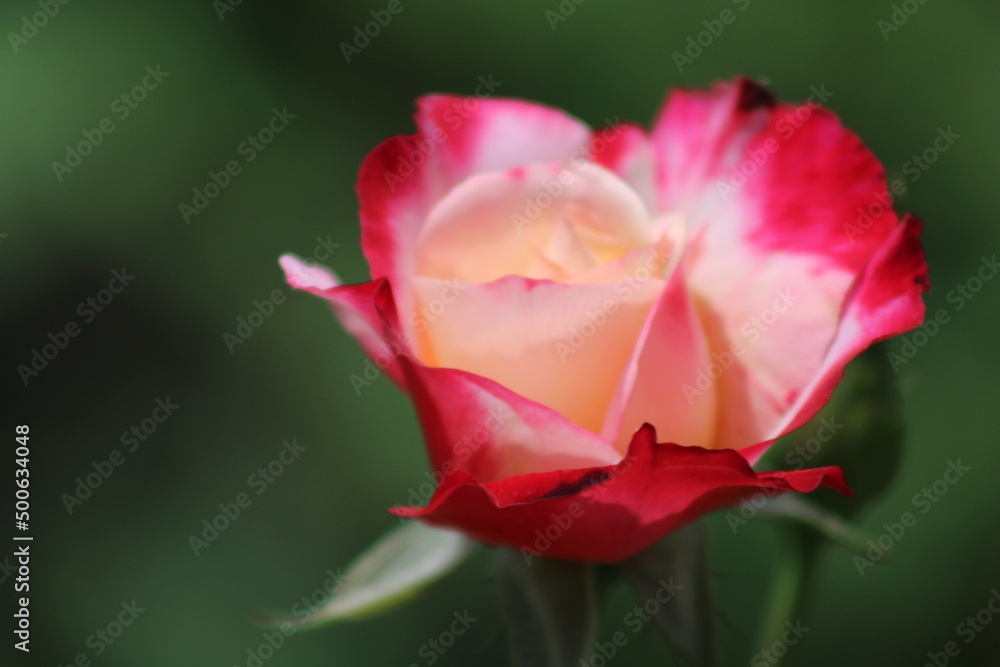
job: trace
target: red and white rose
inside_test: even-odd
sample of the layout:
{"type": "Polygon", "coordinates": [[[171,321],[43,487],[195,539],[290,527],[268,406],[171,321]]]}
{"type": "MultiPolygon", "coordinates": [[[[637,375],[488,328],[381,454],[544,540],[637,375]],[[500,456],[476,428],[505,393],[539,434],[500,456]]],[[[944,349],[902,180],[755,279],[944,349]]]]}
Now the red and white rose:
{"type": "Polygon", "coordinates": [[[839,468],[757,473],[751,467],[772,442],[807,422],[828,399],[848,362],[871,343],[913,328],[923,320],[922,292],[929,287],[918,220],[883,207],[858,230],[858,215],[888,196],[883,167],[827,109],[778,103],[767,90],[744,78],[703,91],[673,91],[650,132],[627,123],[596,132],[559,110],[519,100],[430,96],[418,100],[417,135],[391,137],[372,151],[362,165],[358,184],[363,246],[373,279],[361,285],[342,285],[332,273],[287,256],[281,258],[290,284],[328,299],[345,327],[414,402],[440,483],[426,507],[394,508],[393,513],[460,530],[486,543],[530,550],[552,557],[600,562],[621,560],[649,546],[678,527],[761,489],[808,492],[824,485],[848,491],[839,468]]]}

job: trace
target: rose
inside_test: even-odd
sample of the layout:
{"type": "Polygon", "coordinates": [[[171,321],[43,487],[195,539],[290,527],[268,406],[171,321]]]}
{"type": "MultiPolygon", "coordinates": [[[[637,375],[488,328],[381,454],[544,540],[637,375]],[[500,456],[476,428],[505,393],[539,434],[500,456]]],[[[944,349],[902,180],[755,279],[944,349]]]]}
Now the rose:
{"type": "Polygon", "coordinates": [[[780,104],[758,84],[742,79],[703,91],[674,91],[650,133],[629,124],[595,132],[557,110],[523,101],[432,96],[418,101],[417,135],[392,137],[373,150],[362,164],[358,185],[363,244],[373,281],[344,287],[333,274],[287,255],[281,259],[291,285],[329,299],[344,326],[415,403],[438,485],[426,507],[395,507],[394,514],[457,529],[487,543],[565,559],[604,562],[626,558],[701,515],[763,490],[809,492],[823,484],[849,493],[839,468],[759,473],[750,468],[772,442],[803,424],[827,401],[847,362],[873,342],[911,329],[922,322],[927,275],[917,220],[871,204],[887,199],[884,171],[867,149],[826,108],[780,104]],[[861,211],[866,215],[863,232],[855,226],[861,211]]]}

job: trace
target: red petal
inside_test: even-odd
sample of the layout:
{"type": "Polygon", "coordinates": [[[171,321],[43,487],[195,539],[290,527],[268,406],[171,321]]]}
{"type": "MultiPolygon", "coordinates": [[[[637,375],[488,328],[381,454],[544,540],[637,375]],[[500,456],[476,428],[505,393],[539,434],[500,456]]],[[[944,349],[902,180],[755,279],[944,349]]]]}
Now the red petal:
{"type": "Polygon", "coordinates": [[[484,542],[523,550],[527,557],[540,556],[595,562],[616,562],[641,551],[678,528],[711,511],[733,504],[759,490],[809,492],[823,485],[850,494],[840,470],[832,467],[788,472],[755,473],[739,453],[655,443],[655,430],[647,424],[636,433],[626,458],[616,466],[515,476],[482,485],[462,471],[446,476],[426,508],[392,508],[392,514],[420,519],[430,524],[458,529],[484,542]]]}

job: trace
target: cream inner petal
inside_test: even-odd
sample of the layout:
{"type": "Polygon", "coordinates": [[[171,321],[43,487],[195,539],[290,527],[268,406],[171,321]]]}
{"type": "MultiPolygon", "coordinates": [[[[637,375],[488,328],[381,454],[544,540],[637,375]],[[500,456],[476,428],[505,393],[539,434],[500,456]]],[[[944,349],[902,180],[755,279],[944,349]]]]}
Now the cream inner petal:
{"type": "Polygon", "coordinates": [[[427,277],[414,280],[415,293],[427,320],[421,339],[421,358],[428,365],[465,370],[493,380],[516,393],[556,411],[574,423],[594,433],[600,433],[609,405],[645,322],[665,283],[659,278],[649,278],[631,285],[624,283],[574,285],[538,281],[511,276],[487,284],[447,283],[427,277]],[[453,303],[444,306],[440,300],[448,285],[457,285],[459,292],[453,303]]]}
{"type": "Polygon", "coordinates": [[[682,218],[651,217],[637,193],[616,175],[599,165],[587,163],[547,163],[473,176],[456,186],[434,207],[418,240],[417,277],[413,280],[417,311],[409,319],[420,360],[427,365],[465,370],[493,380],[524,397],[555,410],[574,423],[594,433],[601,433],[606,415],[653,306],[680,257],[687,231],[682,218]]]}
{"type": "Polygon", "coordinates": [[[617,260],[634,249],[654,243],[659,237],[639,196],[615,174],[591,162],[536,164],[509,170],[475,175],[453,188],[432,210],[417,242],[417,276],[484,284],[509,274],[565,282],[608,261],[617,260]]]}

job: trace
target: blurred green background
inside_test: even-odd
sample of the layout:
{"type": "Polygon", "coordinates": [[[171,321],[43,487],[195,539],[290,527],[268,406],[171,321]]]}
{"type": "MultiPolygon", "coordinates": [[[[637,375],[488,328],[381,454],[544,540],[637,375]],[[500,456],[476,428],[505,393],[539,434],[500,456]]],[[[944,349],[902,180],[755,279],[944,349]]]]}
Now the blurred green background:
{"type": "MultiPolygon", "coordinates": [[[[513,3],[410,0],[348,64],[341,46],[388,3],[376,2],[55,2],[41,29],[24,28],[45,3],[7,0],[0,11],[5,42],[0,49],[0,263],[5,390],[3,424],[32,426],[33,641],[30,664],[69,665],[81,653],[98,665],[245,665],[264,637],[248,618],[259,609],[289,609],[395,522],[384,508],[403,503],[426,469],[419,431],[408,401],[383,377],[356,393],[349,376],[363,372],[364,357],[320,301],[286,288],[276,261],[283,251],[314,257],[317,246],[339,244],[326,262],[350,283],[368,277],[359,246],[354,180],[364,154],[390,134],[411,133],[414,97],[431,91],[473,93],[481,75],[502,83],[497,93],[556,104],[596,126],[611,116],[648,124],[672,85],[704,86],[742,72],[767,81],[782,99],[803,100],[818,85],[833,93],[828,103],[909,188],[899,204],[927,220],[925,239],[934,291],[926,296],[929,312],[945,307],[952,318],[899,372],[910,434],[904,460],[891,489],[861,515],[864,527],[876,536],[957,458],[973,468],[862,578],[845,548],[831,547],[822,559],[813,602],[801,620],[811,630],[790,652],[793,665],[920,665],[951,640],[962,648],[950,665],[994,665],[1000,648],[1000,617],[966,644],[955,626],[982,608],[1000,583],[996,467],[1000,463],[997,355],[999,281],[989,282],[959,311],[946,295],[1000,248],[996,159],[1000,154],[999,7],[987,1],[903,3],[899,30],[883,33],[895,10],[892,2],[795,0],[688,3],[592,0],[575,4],[550,0],[513,3]],[[253,503],[197,557],[187,539],[239,493],[250,490],[253,503]],[[72,320],[81,330],[26,387],[17,370],[72,320]],[[243,169],[188,223],[179,209],[232,159],[243,169]],[[307,449],[257,496],[247,481],[293,438],[307,449]],[[69,514],[63,498],[117,448],[125,461],[69,514]],[[59,180],[52,165],[108,117],[115,129],[59,180]],[[278,288],[286,298],[243,343],[228,346],[224,337],[278,288]],[[269,122],[275,108],[295,116],[250,163],[239,146],[269,122]],[[725,9],[736,18],[680,71],[674,58],[725,9]],[[120,439],[168,399],[180,407],[130,453],[120,439]],[[916,179],[903,168],[949,127],[961,137],[916,179]],[[89,638],[132,600],[145,611],[110,645],[89,638]],[[101,294],[122,267],[135,278],[97,313],[79,305],[101,294]],[[128,110],[119,99],[158,66],[166,75],[128,110]]],[[[264,665],[431,665],[421,647],[444,630],[455,610],[479,618],[436,665],[504,665],[507,647],[486,552],[424,598],[379,619],[295,635],[264,665]]],[[[760,649],[756,636],[778,543],[765,520],[733,533],[720,515],[712,525],[715,580],[727,664],[747,664],[760,649]]],[[[648,627],[617,656],[617,665],[664,665],[665,643],[648,627]]],[[[605,614],[598,638],[610,638],[633,603],[621,592],[605,614]]],[[[10,602],[12,575],[4,569],[3,599],[10,602]]]]}

